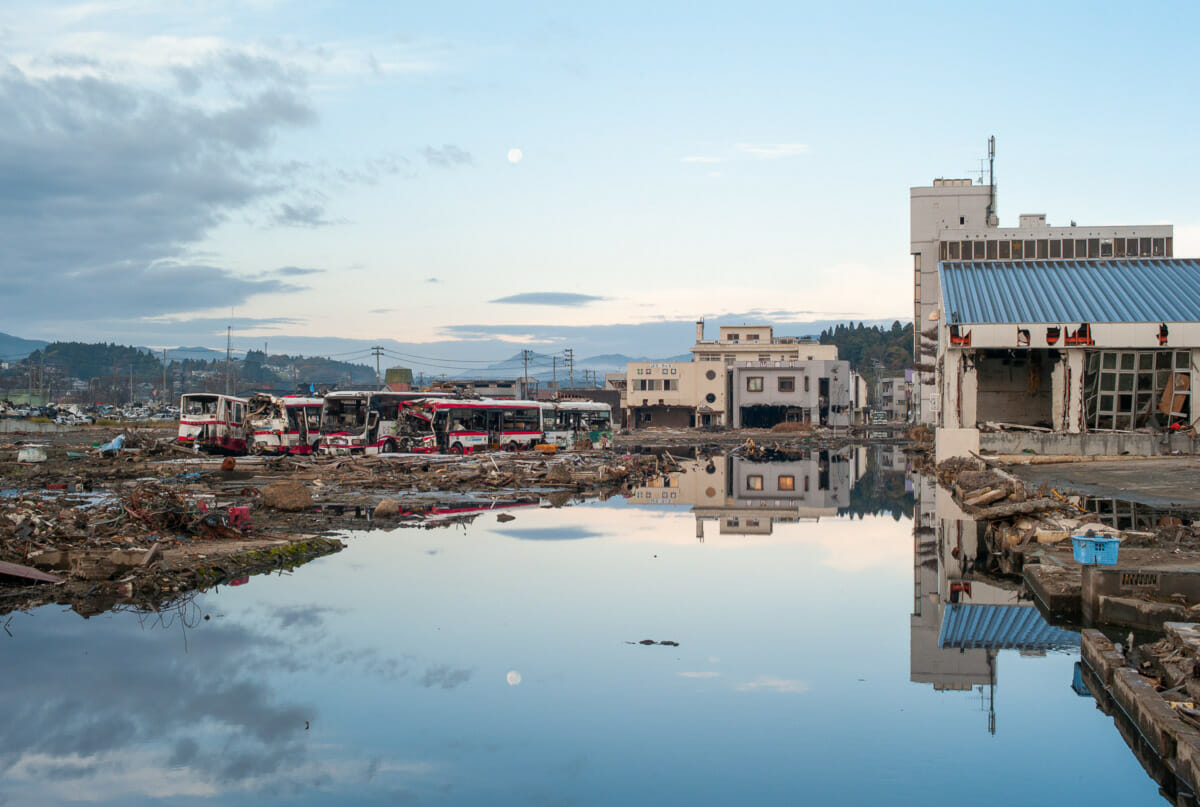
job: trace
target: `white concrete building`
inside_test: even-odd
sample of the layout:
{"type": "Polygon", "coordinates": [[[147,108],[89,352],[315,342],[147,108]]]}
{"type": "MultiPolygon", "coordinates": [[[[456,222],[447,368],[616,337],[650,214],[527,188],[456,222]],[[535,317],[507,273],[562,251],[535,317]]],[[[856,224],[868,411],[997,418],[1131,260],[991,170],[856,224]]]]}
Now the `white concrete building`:
{"type": "Polygon", "coordinates": [[[1147,428],[1160,432],[1175,424],[1185,427],[1198,423],[1190,395],[1200,377],[1200,261],[1160,258],[1152,260],[988,262],[942,262],[939,301],[936,313],[940,375],[939,427],[961,433],[944,437],[963,443],[949,453],[962,453],[979,444],[978,427],[989,422],[1039,427],[1055,433],[1074,435],[1089,432],[1130,432],[1147,428]]]}
{"type": "Polygon", "coordinates": [[[1110,261],[1130,259],[1165,258],[1173,257],[1173,227],[1169,225],[1091,226],[1050,226],[1044,214],[1021,214],[1016,227],[999,227],[995,184],[974,184],[968,179],[935,179],[931,185],[910,188],[910,252],[913,257],[914,298],[914,358],[918,366],[928,368],[914,379],[914,402],[920,423],[935,424],[940,397],[933,366],[937,340],[921,336],[936,324],[930,320],[938,306],[939,286],[938,265],[943,262],[1098,260],[1110,261]]]}
{"type": "Polygon", "coordinates": [[[852,423],[855,410],[859,408],[860,385],[848,362],[833,360],[737,363],[730,369],[731,409],[733,428],[768,428],[780,422],[797,422],[833,426],[847,426],[852,423]]]}

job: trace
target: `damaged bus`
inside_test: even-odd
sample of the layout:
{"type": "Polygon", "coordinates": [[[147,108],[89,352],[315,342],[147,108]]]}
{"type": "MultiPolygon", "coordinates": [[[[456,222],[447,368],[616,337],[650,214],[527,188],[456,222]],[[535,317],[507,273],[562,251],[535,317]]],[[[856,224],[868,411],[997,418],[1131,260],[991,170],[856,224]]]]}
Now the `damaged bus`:
{"type": "Polygon", "coordinates": [[[531,447],[543,441],[542,411],[540,404],[534,401],[483,399],[445,399],[426,401],[412,408],[413,416],[425,421],[432,434],[435,450],[445,453],[465,454],[492,448],[515,450],[531,447]]]}
{"type": "Polygon", "coordinates": [[[321,414],[323,402],[321,398],[293,396],[276,396],[259,392],[250,398],[246,423],[248,450],[254,454],[311,454],[320,435],[321,414]]]}
{"type": "Polygon", "coordinates": [[[375,454],[414,450],[433,443],[423,418],[410,416],[405,404],[422,399],[448,397],[445,393],[373,391],[338,391],[328,393],[324,399],[321,412],[318,452],[328,454],[375,454]]]}
{"type": "Polygon", "coordinates": [[[189,393],[181,396],[178,443],[191,446],[196,450],[210,453],[241,454],[245,452],[247,445],[244,421],[247,409],[247,400],[238,397],[208,393],[189,393]]]}
{"type": "Polygon", "coordinates": [[[608,403],[580,400],[542,402],[543,427],[545,432],[545,442],[564,449],[598,447],[607,447],[612,438],[612,410],[608,403]]]}

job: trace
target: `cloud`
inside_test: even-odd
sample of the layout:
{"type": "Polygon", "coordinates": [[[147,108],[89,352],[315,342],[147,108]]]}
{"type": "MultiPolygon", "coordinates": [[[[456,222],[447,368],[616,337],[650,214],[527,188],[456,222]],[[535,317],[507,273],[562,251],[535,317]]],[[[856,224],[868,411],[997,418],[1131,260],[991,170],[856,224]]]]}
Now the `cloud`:
{"type": "Polygon", "coordinates": [[[601,537],[606,533],[582,526],[572,526],[570,527],[547,527],[508,529],[503,530],[501,534],[523,540],[575,540],[601,537]]]}
{"type": "Polygon", "coordinates": [[[606,300],[606,297],[592,295],[569,293],[541,292],[517,294],[491,300],[492,303],[556,306],[583,306],[592,302],[606,300]]]}
{"type": "Polygon", "coordinates": [[[379,308],[375,309],[370,309],[367,313],[381,315],[395,312],[398,309],[390,308],[379,308]]]}
{"type": "Polygon", "coordinates": [[[468,682],[473,675],[473,671],[465,669],[452,668],[447,665],[439,665],[426,670],[419,682],[425,688],[439,687],[443,689],[453,689],[468,682]]]}
{"type": "Polygon", "coordinates": [[[770,676],[761,676],[753,681],[740,684],[735,686],[735,690],[741,692],[754,692],[759,691],[792,694],[806,693],[810,688],[809,684],[803,681],[795,679],[786,679],[770,676]]]}
{"type": "Polygon", "coordinates": [[[304,276],[307,275],[320,274],[326,271],[322,269],[300,267],[292,266],[285,266],[273,270],[272,274],[288,277],[304,276]]]}
{"type": "Polygon", "coordinates": [[[687,163],[713,164],[725,162],[725,158],[710,156],[686,156],[679,159],[680,162],[687,163]]]}
{"type": "Polygon", "coordinates": [[[281,203],[270,219],[273,223],[280,226],[307,228],[313,229],[328,226],[337,223],[325,217],[324,209],[321,205],[309,203],[299,203],[295,204],[281,203]]]}
{"type": "Polygon", "coordinates": [[[426,280],[427,283],[439,283],[440,279],[436,277],[427,277],[426,280]]]}
{"type": "Polygon", "coordinates": [[[452,144],[446,144],[439,148],[428,146],[423,149],[421,153],[429,164],[444,168],[449,168],[460,165],[470,165],[473,161],[472,154],[452,144]]]}
{"type": "MultiPolygon", "coordinates": [[[[118,307],[123,320],[240,304],[254,295],[283,293],[298,290],[274,278],[248,278],[190,255],[189,249],[235,212],[248,210],[288,189],[287,182],[262,167],[278,132],[308,125],[316,116],[306,100],[292,85],[246,86],[220,100],[191,103],[174,92],[162,92],[91,75],[35,77],[0,59],[0,195],[0,266],[4,266],[8,320],[19,326],[78,330],[81,323],[94,322],[118,307]]],[[[298,211],[312,221],[321,219],[317,210],[298,211]]],[[[242,71],[260,69],[243,63],[242,71]]]]}
{"type": "Polygon", "coordinates": [[[720,677],[721,673],[713,671],[689,671],[687,672],[681,672],[677,674],[680,677],[695,679],[703,679],[720,677]]]}
{"type": "Polygon", "coordinates": [[[737,152],[760,158],[771,159],[801,155],[808,153],[809,149],[806,144],[794,143],[764,144],[753,144],[739,143],[734,147],[737,152]]]}

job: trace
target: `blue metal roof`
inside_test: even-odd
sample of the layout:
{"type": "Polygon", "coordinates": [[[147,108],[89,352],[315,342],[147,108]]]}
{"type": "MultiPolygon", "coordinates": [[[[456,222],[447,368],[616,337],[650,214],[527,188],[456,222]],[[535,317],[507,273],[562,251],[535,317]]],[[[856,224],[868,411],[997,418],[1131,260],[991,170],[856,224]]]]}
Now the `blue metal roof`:
{"type": "Polygon", "coordinates": [[[944,613],[937,647],[962,649],[981,648],[1035,650],[1046,650],[1079,647],[1080,637],[1078,633],[1049,625],[1033,605],[987,605],[958,603],[948,605],[944,613]]]}
{"type": "Polygon", "coordinates": [[[939,268],[946,323],[977,324],[1016,323],[1040,324],[1181,322],[1200,321],[1200,260],[1154,259],[1150,260],[1127,260],[941,262],[939,268]]]}

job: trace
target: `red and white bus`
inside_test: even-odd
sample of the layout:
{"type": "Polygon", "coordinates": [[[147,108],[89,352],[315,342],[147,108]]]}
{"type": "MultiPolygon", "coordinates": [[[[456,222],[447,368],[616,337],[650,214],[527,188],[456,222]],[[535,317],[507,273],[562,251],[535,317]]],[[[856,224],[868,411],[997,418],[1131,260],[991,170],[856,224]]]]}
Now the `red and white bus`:
{"type": "Polygon", "coordinates": [[[436,449],[444,453],[471,453],[493,447],[515,450],[531,447],[543,441],[542,410],[540,404],[534,401],[487,399],[432,399],[414,404],[411,408],[415,417],[427,420],[436,449]]]}
{"type": "Polygon", "coordinates": [[[411,418],[405,404],[427,398],[448,397],[446,393],[373,391],[335,391],[327,394],[323,401],[320,424],[320,438],[317,448],[318,453],[347,455],[389,453],[422,449],[431,450],[428,429],[421,418],[411,418]]]}
{"type": "Polygon", "coordinates": [[[181,396],[179,429],[177,442],[208,453],[243,454],[247,446],[244,422],[247,409],[247,400],[238,397],[207,393],[191,393],[181,396]]]}
{"type": "Polygon", "coordinates": [[[320,437],[320,424],[323,399],[314,397],[280,396],[259,393],[250,397],[246,422],[248,450],[255,454],[312,454],[314,445],[320,437]]]}

